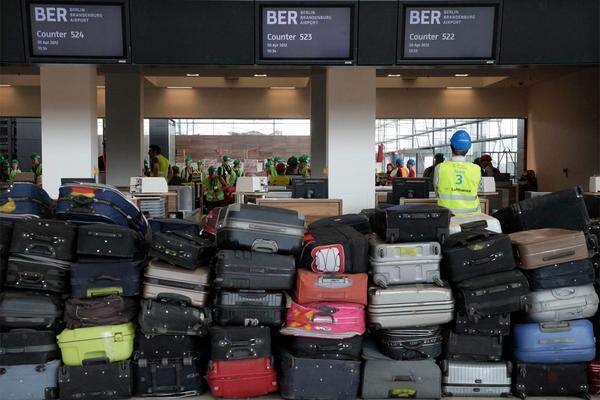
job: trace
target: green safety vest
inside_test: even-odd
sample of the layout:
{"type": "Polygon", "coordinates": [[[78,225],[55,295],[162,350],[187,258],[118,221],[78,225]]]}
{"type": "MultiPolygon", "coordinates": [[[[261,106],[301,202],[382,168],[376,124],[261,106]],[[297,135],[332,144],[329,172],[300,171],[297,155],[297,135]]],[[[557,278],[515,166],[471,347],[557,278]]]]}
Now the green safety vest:
{"type": "Polygon", "coordinates": [[[32,171],[34,174],[36,178],[42,175],[42,164],[38,164],[37,166],[32,166],[32,171]]]}
{"type": "Polygon", "coordinates": [[[209,202],[221,201],[225,199],[225,194],[221,183],[219,179],[212,179],[208,177],[203,181],[203,186],[207,189],[206,196],[206,200],[209,202]]]}
{"type": "Polygon", "coordinates": [[[448,161],[441,164],[437,167],[437,185],[438,205],[449,208],[454,215],[459,216],[467,216],[481,213],[480,202],[477,194],[479,184],[481,177],[481,170],[479,166],[469,162],[448,161]]]}
{"type": "Polygon", "coordinates": [[[298,173],[303,176],[305,177],[309,177],[309,168],[310,167],[306,166],[302,168],[300,168],[298,169],[298,173]]]}
{"type": "Polygon", "coordinates": [[[161,154],[160,154],[156,156],[156,158],[158,162],[158,176],[160,177],[164,177],[165,179],[168,177],[169,167],[169,160],[161,154]]]}
{"type": "Polygon", "coordinates": [[[190,177],[193,173],[193,170],[192,172],[188,172],[188,169],[184,166],[182,170],[179,175],[180,178],[187,182],[188,180],[189,182],[190,177]]]}

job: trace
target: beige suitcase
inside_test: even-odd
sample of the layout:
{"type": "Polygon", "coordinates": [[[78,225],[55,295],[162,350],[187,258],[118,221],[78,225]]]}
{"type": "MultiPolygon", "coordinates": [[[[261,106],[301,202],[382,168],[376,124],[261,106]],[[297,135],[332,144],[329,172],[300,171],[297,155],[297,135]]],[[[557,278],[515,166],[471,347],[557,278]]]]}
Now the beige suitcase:
{"type": "Polygon", "coordinates": [[[546,266],[584,259],[589,257],[585,236],[583,232],[561,229],[538,229],[513,233],[509,235],[515,249],[515,253],[519,261],[520,268],[525,269],[534,269],[546,266]]]}
{"type": "Polygon", "coordinates": [[[157,260],[151,260],[144,274],[144,284],[143,297],[147,299],[160,299],[161,297],[174,298],[179,298],[193,306],[203,308],[208,302],[208,297],[210,292],[209,275],[209,268],[199,268],[193,271],[182,269],[157,260]]]}

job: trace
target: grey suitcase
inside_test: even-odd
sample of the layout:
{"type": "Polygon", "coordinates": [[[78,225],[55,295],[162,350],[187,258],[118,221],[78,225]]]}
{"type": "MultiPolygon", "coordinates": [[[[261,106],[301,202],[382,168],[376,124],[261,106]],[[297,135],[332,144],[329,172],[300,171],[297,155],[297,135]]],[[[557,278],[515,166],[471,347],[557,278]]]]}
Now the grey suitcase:
{"type": "Polygon", "coordinates": [[[376,350],[372,342],[368,341],[363,345],[363,355],[364,363],[362,385],[362,399],[404,398],[425,399],[439,399],[441,395],[441,372],[434,359],[411,361],[397,361],[387,357],[376,350]]]}
{"type": "Polygon", "coordinates": [[[54,360],[44,364],[35,364],[8,366],[4,365],[0,366],[0,398],[3,400],[49,400],[58,398],[58,385],[57,378],[58,370],[61,364],[60,360],[54,360]]]}
{"type": "Polygon", "coordinates": [[[592,283],[587,285],[566,287],[536,291],[531,292],[528,297],[525,307],[528,319],[534,322],[544,322],[563,321],[593,317],[598,309],[599,299],[592,283]]]}
{"type": "Polygon", "coordinates": [[[392,329],[438,325],[444,324],[452,321],[454,313],[454,300],[451,289],[445,286],[429,284],[416,284],[396,286],[385,289],[374,287],[369,288],[369,305],[367,311],[369,324],[376,329],[392,329]]]}
{"type": "Polygon", "coordinates": [[[487,397],[510,396],[511,392],[511,376],[512,368],[510,362],[466,362],[450,361],[444,360],[442,364],[443,374],[443,396],[473,397],[487,397]]]}
{"type": "Polygon", "coordinates": [[[149,264],[144,273],[144,282],[143,297],[149,299],[156,299],[162,295],[169,294],[171,297],[176,296],[196,307],[202,308],[207,304],[210,291],[210,272],[208,268],[199,268],[193,271],[175,267],[170,264],[154,259],[149,264]]]}

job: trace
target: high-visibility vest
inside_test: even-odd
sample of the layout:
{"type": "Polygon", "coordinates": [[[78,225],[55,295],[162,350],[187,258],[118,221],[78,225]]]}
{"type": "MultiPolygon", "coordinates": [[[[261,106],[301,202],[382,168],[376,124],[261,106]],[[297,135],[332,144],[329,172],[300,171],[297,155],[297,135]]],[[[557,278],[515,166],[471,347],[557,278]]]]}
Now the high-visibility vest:
{"type": "Polygon", "coordinates": [[[204,188],[206,188],[206,200],[209,202],[222,201],[225,197],[224,191],[220,179],[216,178],[212,179],[211,177],[207,177],[203,183],[204,188]]]}
{"type": "Polygon", "coordinates": [[[449,208],[454,215],[459,216],[467,216],[481,213],[480,204],[477,193],[481,175],[480,167],[472,163],[467,162],[447,161],[438,165],[437,170],[437,185],[438,205],[449,208]]]}
{"type": "Polygon", "coordinates": [[[269,184],[275,186],[289,186],[290,184],[290,180],[289,176],[283,175],[279,175],[272,177],[274,176],[269,177],[269,184]]]}
{"type": "Polygon", "coordinates": [[[168,177],[169,169],[169,160],[161,154],[157,154],[156,158],[158,162],[158,176],[161,177],[167,178],[168,177]]]}

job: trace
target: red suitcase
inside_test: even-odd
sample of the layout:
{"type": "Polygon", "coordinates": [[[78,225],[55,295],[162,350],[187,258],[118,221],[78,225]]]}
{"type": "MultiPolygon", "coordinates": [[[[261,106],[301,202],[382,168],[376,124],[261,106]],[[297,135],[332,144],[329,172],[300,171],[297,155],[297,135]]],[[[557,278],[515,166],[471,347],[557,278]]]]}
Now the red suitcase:
{"type": "Polygon", "coordinates": [[[367,305],[368,276],[366,273],[348,274],[327,274],[317,273],[304,269],[299,269],[297,276],[297,281],[295,295],[295,301],[300,304],[309,304],[317,302],[346,302],[367,305]]]}
{"type": "Polygon", "coordinates": [[[208,368],[206,379],[210,388],[211,392],[214,397],[227,398],[244,398],[261,396],[278,391],[278,386],[276,374],[270,358],[262,358],[258,359],[237,360],[225,361],[210,361],[208,368]]]}
{"type": "Polygon", "coordinates": [[[600,395],[600,360],[597,359],[592,361],[588,364],[588,368],[589,384],[588,393],[593,396],[600,395]]]}

